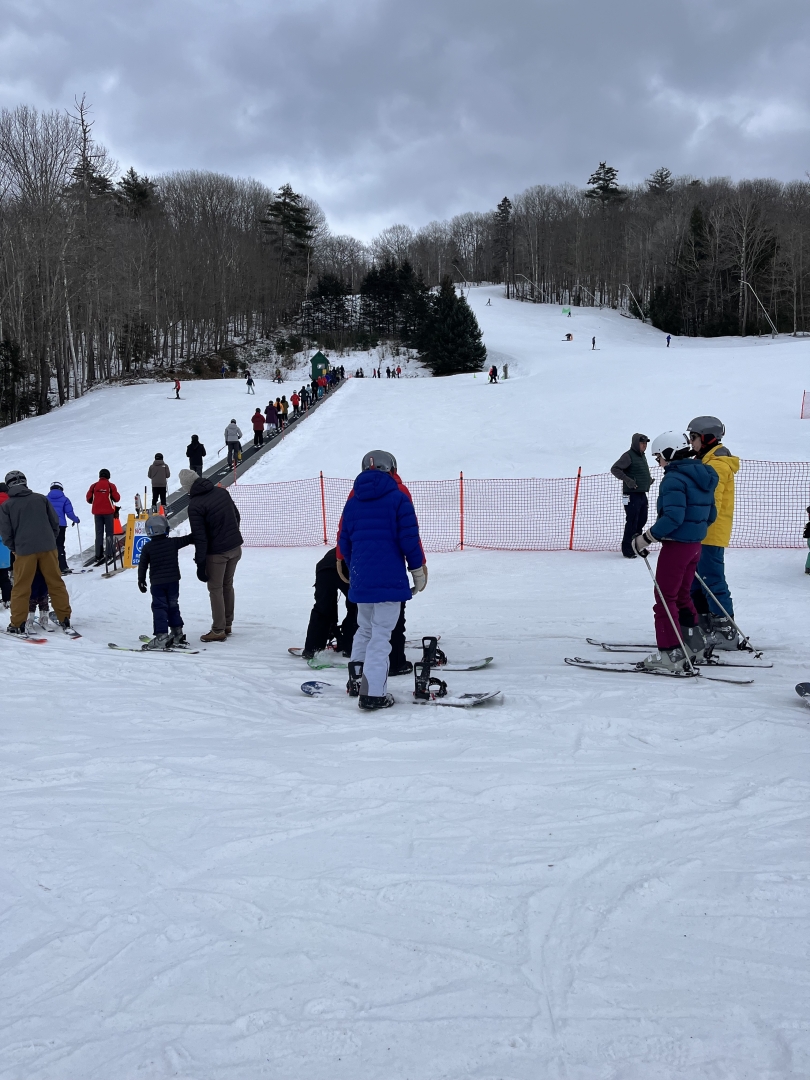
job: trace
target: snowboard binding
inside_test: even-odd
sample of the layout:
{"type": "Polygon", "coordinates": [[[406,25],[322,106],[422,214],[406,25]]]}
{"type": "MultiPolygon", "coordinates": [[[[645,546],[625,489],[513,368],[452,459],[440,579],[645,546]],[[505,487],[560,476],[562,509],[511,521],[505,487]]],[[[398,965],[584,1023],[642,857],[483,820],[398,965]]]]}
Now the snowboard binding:
{"type": "MultiPolygon", "coordinates": [[[[447,696],[447,685],[445,681],[431,675],[430,664],[424,660],[413,664],[415,680],[414,699],[428,701],[447,696]]],[[[435,644],[436,639],[432,639],[435,644]]]]}
{"type": "Polygon", "coordinates": [[[350,697],[359,698],[364,665],[362,661],[349,661],[348,666],[349,677],[346,685],[347,693],[350,697]]]}
{"type": "Polygon", "coordinates": [[[422,640],[423,655],[422,662],[427,664],[432,668],[440,667],[448,663],[446,655],[438,646],[438,637],[424,636],[422,640]]]}

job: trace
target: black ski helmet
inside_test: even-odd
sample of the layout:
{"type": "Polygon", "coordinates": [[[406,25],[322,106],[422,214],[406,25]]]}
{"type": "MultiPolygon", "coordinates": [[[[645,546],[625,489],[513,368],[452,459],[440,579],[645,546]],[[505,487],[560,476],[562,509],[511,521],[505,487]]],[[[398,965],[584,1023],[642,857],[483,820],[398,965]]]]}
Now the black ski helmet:
{"type": "Polygon", "coordinates": [[[27,485],[27,480],[25,474],[18,470],[12,470],[5,475],[5,482],[9,487],[15,485],[27,485]]]}
{"type": "Polygon", "coordinates": [[[390,452],[379,450],[369,452],[365,454],[362,460],[362,471],[367,471],[373,469],[389,473],[393,472],[397,472],[397,463],[395,458],[390,452]]]}
{"type": "Polygon", "coordinates": [[[725,433],[725,426],[717,417],[711,416],[699,416],[691,420],[687,428],[688,432],[698,434],[704,437],[711,437],[719,441],[722,439],[725,433]]]}

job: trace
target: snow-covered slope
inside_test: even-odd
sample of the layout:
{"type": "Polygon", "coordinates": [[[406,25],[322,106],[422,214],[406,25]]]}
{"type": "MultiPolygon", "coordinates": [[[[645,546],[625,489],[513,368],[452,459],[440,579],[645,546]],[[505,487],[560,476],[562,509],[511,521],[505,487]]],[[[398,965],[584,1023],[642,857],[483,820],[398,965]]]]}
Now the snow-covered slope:
{"type": "MultiPolygon", "coordinates": [[[[150,626],[149,606],[129,572],[106,582],[93,573],[67,579],[81,641],[53,637],[41,647],[0,637],[3,668],[3,739],[0,745],[0,1079],[5,1080],[225,1080],[497,1080],[758,1080],[810,1076],[807,815],[810,715],[791,687],[810,674],[802,552],[732,551],[727,566],[740,620],[775,662],[748,687],[585,672],[564,667],[563,656],[596,656],[584,636],[652,639],[651,586],[643,565],[612,554],[472,552],[430,556],[430,586],[408,606],[409,636],[438,631],[450,656],[496,655],[487,670],[448,675],[453,690],[502,689],[502,703],[468,712],[412,705],[410,678],[390,680],[397,706],[369,717],[343,696],[308,700],[298,686],[311,672],[285,650],[303,640],[319,550],[250,550],[238,568],[235,635],[193,657],[113,653],[109,640],[132,645],[150,626]]],[[[258,465],[267,478],[354,473],[363,450],[379,445],[395,450],[406,477],[555,474],[607,468],[637,427],[653,434],[706,410],[725,417],[733,449],[754,457],[806,457],[799,408],[808,342],[674,342],[615,315],[519,306],[483,289],[472,293],[490,349],[511,365],[509,383],[489,387],[481,378],[352,383],[258,465]]],[[[162,385],[99,391],[59,412],[0,431],[3,465],[25,468],[37,488],[61,478],[78,502],[101,464],[134,494],[156,449],[177,469],[192,431],[216,449],[231,415],[242,422],[277,389],[268,383],[248,398],[241,382],[189,383],[178,403],[162,385]]],[[[183,550],[181,604],[190,638],[209,626],[207,595],[183,550]]]]}

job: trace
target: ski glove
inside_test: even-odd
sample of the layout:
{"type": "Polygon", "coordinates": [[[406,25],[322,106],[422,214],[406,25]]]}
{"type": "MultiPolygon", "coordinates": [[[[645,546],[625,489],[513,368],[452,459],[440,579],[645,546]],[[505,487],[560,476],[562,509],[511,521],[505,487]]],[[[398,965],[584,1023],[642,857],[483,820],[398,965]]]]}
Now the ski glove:
{"type": "Polygon", "coordinates": [[[413,596],[424,590],[427,584],[427,567],[424,563],[421,567],[411,571],[413,580],[413,586],[411,592],[413,596]]]}
{"type": "Polygon", "coordinates": [[[196,574],[198,580],[205,583],[208,579],[206,570],[204,565],[200,565],[197,567],[196,574]]]}
{"type": "Polygon", "coordinates": [[[648,554],[648,549],[656,540],[648,530],[634,536],[632,540],[631,545],[636,553],[646,558],[648,554]]]}
{"type": "Polygon", "coordinates": [[[147,592],[147,586],[145,582],[138,581],[138,587],[142,594],[147,592]]]}

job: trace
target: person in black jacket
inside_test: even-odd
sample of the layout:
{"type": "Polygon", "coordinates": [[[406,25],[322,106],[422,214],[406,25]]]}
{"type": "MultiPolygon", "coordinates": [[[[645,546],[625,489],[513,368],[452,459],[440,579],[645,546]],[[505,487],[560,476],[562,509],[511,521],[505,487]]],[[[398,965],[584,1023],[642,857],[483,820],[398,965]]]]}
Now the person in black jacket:
{"type": "Polygon", "coordinates": [[[186,455],[189,461],[189,469],[202,476],[203,470],[203,460],[206,455],[206,450],[203,444],[200,443],[198,436],[195,434],[191,436],[191,441],[186,450],[186,455]]]}
{"type": "Polygon", "coordinates": [[[237,564],[242,554],[243,539],[239,530],[240,518],[239,512],[226,489],[214,485],[210,480],[201,478],[192,470],[181,470],[179,476],[181,487],[189,493],[189,521],[194,544],[198,579],[207,583],[212,614],[212,629],[199,639],[205,642],[224,641],[231,634],[235,601],[233,581],[237,564]]]}
{"type": "MultiPolygon", "coordinates": [[[[315,600],[310,617],[302,656],[308,659],[325,648],[330,640],[336,639],[336,651],[350,658],[354,635],[357,629],[357,605],[348,600],[349,585],[338,575],[336,548],[331,548],[316,565],[315,600]],[[346,617],[338,624],[338,592],[343,593],[346,603],[346,617]]],[[[405,654],[405,604],[403,603],[398,621],[391,635],[391,651],[389,665],[389,676],[411,674],[413,669],[405,654]]]]}
{"type": "Polygon", "coordinates": [[[150,539],[142,548],[138,565],[138,587],[143,594],[147,591],[146,578],[149,571],[154,638],[141,647],[145,650],[165,650],[172,646],[186,646],[187,642],[183,630],[183,622],[179,607],[179,584],[181,576],[178,559],[178,550],[193,543],[193,536],[169,537],[169,525],[164,515],[154,514],[146,520],[145,530],[150,539]]]}
{"type": "Polygon", "coordinates": [[[643,530],[648,518],[648,493],[653,481],[645,454],[650,439],[642,433],[634,433],[631,440],[631,447],[614,464],[610,470],[613,476],[622,481],[623,487],[623,501],[626,517],[626,521],[621,548],[623,556],[627,558],[635,558],[636,554],[632,545],[632,538],[643,530]]]}

